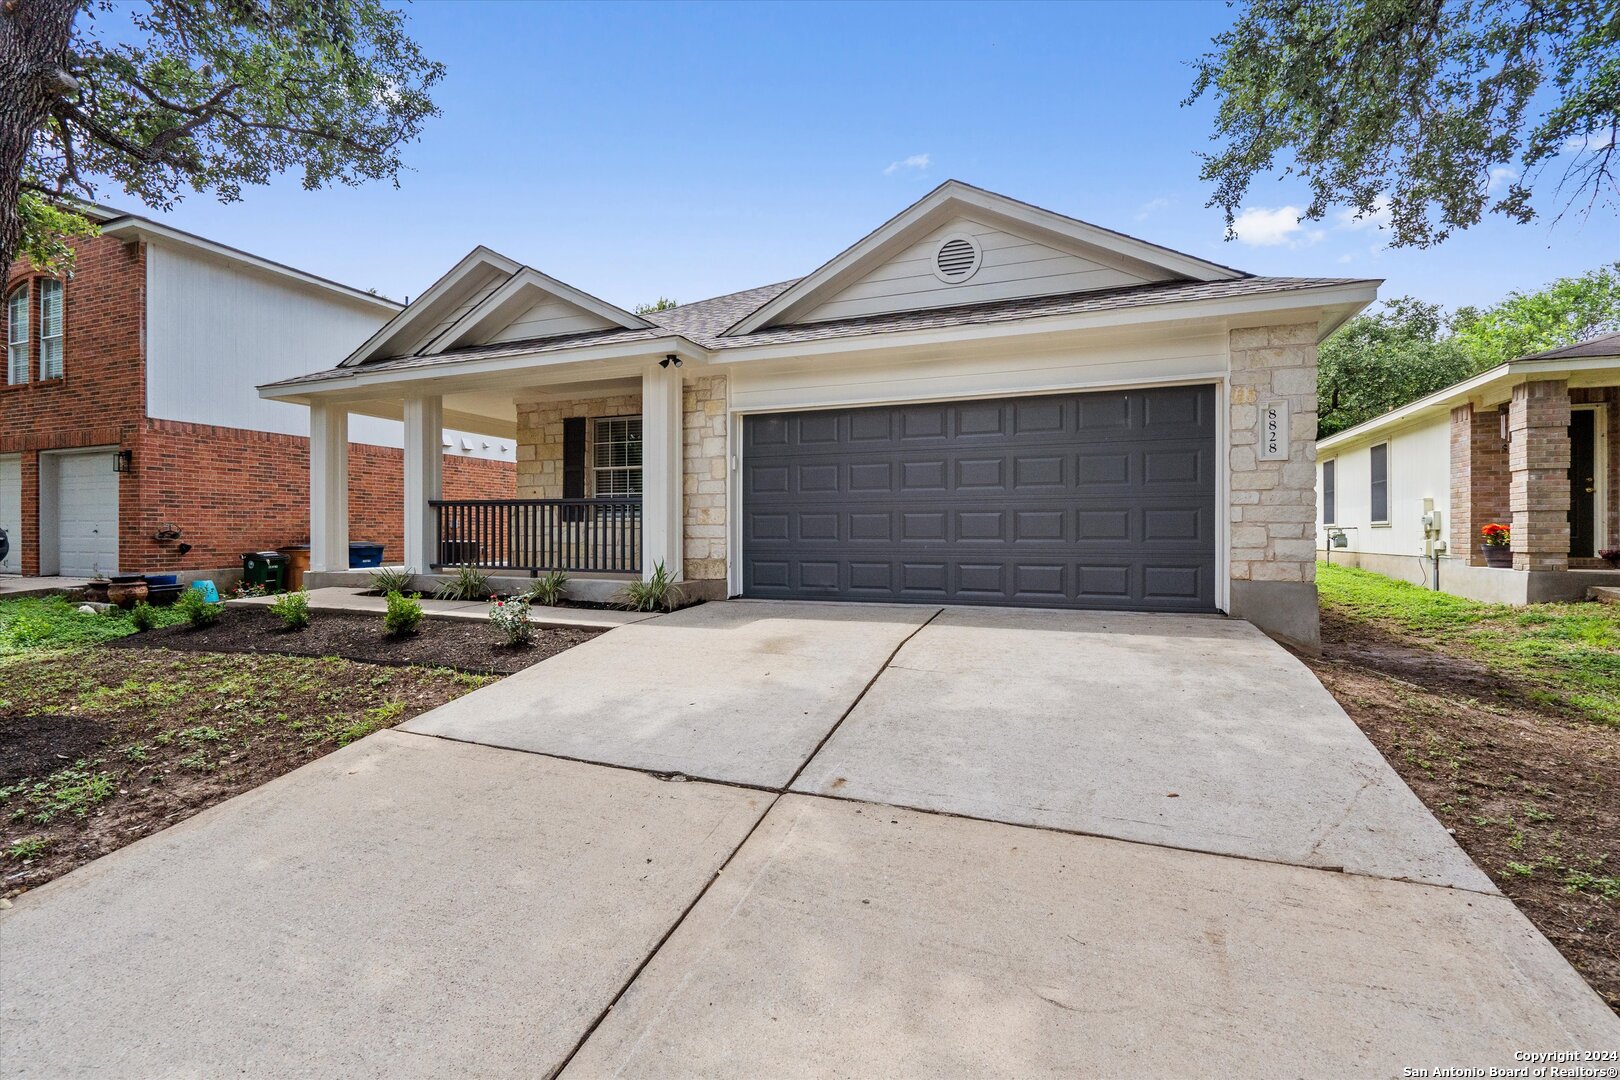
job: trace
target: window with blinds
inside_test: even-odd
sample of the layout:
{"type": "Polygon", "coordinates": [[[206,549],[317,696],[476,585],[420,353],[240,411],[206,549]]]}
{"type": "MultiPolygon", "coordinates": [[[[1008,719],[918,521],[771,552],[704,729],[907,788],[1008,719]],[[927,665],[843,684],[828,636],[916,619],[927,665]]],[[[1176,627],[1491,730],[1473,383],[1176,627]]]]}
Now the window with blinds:
{"type": "Polygon", "coordinates": [[[8,333],[7,368],[8,382],[13,385],[29,382],[29,353],[30,331],[28,287],[26,283],[19,286],[8,295],[6,304],[8,333]]]}
{"type": "Polygon", "coordinates": [[[594,497],[639,496],[642,492],[642,418],[638,416],[626,417],[598,418],[593,422],[592,468],[594,497]]]}
{"type": "Polygon", "coordinates": [[[63,287],[61,282],[48,279],[39,279],[37,283],[39,295],[39,363],[41,379],[61,378],[63,374],[63,287]]]}

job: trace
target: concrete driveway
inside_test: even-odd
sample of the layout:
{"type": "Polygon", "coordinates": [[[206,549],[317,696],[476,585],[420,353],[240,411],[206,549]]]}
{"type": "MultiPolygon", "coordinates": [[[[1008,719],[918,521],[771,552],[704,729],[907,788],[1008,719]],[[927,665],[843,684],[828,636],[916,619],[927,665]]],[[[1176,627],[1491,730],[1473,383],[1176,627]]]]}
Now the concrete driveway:
{"type": "Polygon", "coordinates": [[[1514,1065],[1514,1051],[1620,1047],[1620,1022],[1448,837],[1303,666],[1244,624],[1209,618],[744,603],[712,604],[618,630],[198,816],[22,897],[0,917],[0,1071],[14,1076],[129,1075],[1010,1076],[1399,1073],[1406,1067],[1514,1065]]]}

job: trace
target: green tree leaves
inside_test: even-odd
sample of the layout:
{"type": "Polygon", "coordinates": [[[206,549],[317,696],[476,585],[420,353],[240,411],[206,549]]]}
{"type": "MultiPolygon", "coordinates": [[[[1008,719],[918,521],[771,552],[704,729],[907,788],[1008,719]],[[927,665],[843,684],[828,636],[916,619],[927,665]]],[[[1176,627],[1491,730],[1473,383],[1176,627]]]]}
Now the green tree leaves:
{"type": "Polygon", "coordinates": [[[1215,37],[1213,50],[1193,62],[1196,76],[1187,105],[1209,93],[1216,101],[1215,154],[1205,155],[1201,178],[1217,185],[1209,205],[1223,208],[1229,229],[1255,177],[1276,170],[1305,179],[1312,196],[1304,217],[1317,221],[1335,204],[1367,216],[1386,206],[1391,215],[1391,246],[1430,246],[1496,212],[1522,223],[1535,217],[1530,195],[1544,165],[1562,153],[1571,156],[1557,192],[1583,214],[1599,201],[1615,205],[1617,137],[1620,133],[1620,21],[1608,0],[1246,0],[1232,28],[1215,37]],[[1539,93],[1553,101],[1539,117],[1539,93]]]}

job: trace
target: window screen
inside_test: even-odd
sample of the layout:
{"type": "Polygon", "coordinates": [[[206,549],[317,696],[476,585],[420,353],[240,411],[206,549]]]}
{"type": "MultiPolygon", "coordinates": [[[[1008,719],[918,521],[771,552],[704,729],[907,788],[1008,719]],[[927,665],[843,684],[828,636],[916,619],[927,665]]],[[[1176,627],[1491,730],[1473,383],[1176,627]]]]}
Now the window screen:
{"type": "Polygon", "coordinates": [[[1335,461],[1329,460],[1322,464],[1322,508],[1324,524],[1335,524],[1336,518],[1335,461]]]}
{"type": "Polygon", "coordinates": [[[594,433],[592,465],[594,496],[601,497],[638,495],[642,494],[642,418],[634,417],[598,418],[594,423],[594,433]]]}
{"type": "Polygon", "coordinates": [[[1389,521],[1388,491],[1388,443],[1374,446],[1370,450],[1371,470],[1370,499],[1371,503],[1371,518],[1372,522],[1385,523],[1389,521]]]}

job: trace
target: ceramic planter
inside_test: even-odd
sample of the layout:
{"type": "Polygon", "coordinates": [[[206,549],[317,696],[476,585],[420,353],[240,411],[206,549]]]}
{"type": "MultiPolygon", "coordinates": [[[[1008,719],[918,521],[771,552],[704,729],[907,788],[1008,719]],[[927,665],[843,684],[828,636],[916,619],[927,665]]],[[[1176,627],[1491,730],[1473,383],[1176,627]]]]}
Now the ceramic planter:
{"type": "Polygon", "coordinates": [[[107,597],[109,602],[123,609],[133,608],[136,604],[147,599],[149,592],[149,586],[143,577],[121,578],[113,578],[107,588],[107,597]]]}
{"type": "Polygon", "coordinates": [[[1507,568],[1511,569],[1513,564],[1511,547],[1485,544],[1480,546],[1485,558],[1487,566],[1501,568],[1507,568]]]}

